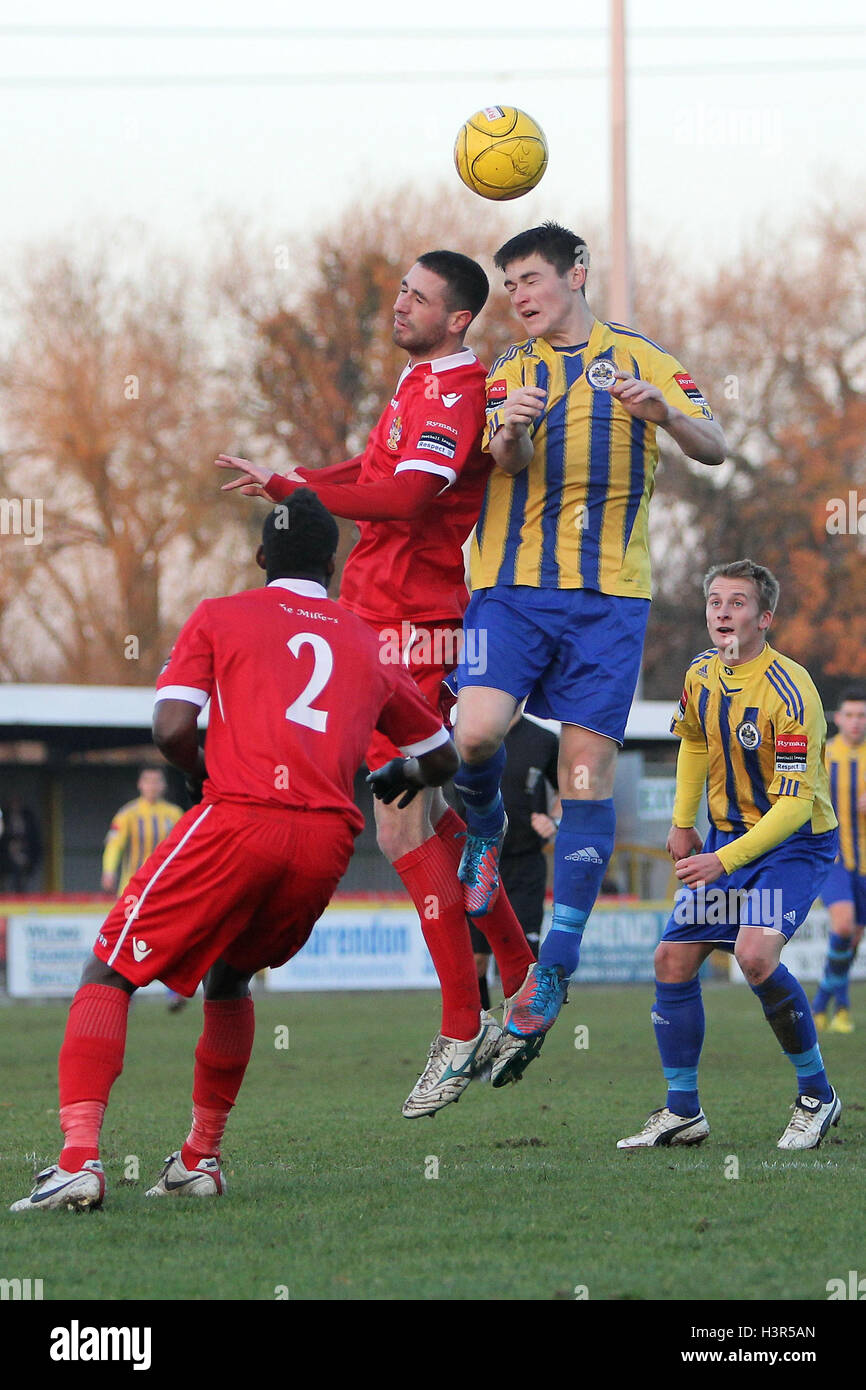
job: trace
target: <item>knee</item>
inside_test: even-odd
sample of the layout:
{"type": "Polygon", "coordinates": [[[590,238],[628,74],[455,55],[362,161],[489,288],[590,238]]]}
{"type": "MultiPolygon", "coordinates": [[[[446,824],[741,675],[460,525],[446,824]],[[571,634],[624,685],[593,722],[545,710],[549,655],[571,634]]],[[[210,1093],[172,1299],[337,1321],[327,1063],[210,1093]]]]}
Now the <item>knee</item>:
{"type": "Polygon", "coordinates": [[[458,725],[454,734],[454,740],[459,755],[464,763],[472,765],[486,761],[494,756],[501,745],[502,740],[493,732],[479,726],[462,729],[458,725]]]}
{"type": "Polygon", "coordinates": [[[750,942],[738,942],[735,949],[735,957],[748,984],[753,987],[760,985],[771,975],[777,962],[776,958],[763,949],[761,943],[757,945],[750,942]]]}
{"type": "Polygon", "coordinates": [[[80,986],[95,984],[118,988],[131,995],[139,988],[93,954],[84,967],[80,981],[80,986]]]}
{"type": "Polygon", "coordinates": [[[654,956],[654,969],[656,981],[662,983],[683,983],[693,978],[694,972],[691,961],[684,959],[684,954],[682,950],[665,942],[660,942],[656,949],[654,956]]]}
{"type": "Polygon", "coordinates": [[[212,965],[203,982],[204,997],[208,1000],[231,1000],[250,996],[249,981],[251,976],[235,971],[226,961],[218,960],[212,965]]]}

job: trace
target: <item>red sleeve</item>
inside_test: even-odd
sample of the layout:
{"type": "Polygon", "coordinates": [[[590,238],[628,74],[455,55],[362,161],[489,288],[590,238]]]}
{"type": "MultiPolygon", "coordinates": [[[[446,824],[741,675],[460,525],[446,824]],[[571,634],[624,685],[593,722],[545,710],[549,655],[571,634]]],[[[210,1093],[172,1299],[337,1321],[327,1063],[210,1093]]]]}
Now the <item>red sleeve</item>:
{"type": "Polygon", "coordinates": [[[207,600],[197,607],[182,629],[166,663],[157,680],[157,699],[174,699],[185,700],[202,708],[210,697],[213,686],[213,646],[207,616],[207,600]]]}
{"type": "MultiPolygon", "coordinates": [[[[323,504],[332,514],[358,521],[365,520],[380,521],[409,519],[421,513],[432,499],[449,485],[439,472],[433,474],[412,469],[401,475],[399,468],[394,477],[367,483],[319,483],[320,472],[315,472],[303,485],[311,488],[323,504]]],[[[267,485],[268,494],[276,501],[281,500],[302,485],[274,475],[267,485]]]]}
{"type": "Polygon", "coordinates": [[[448,741],[449,736],[438,713],[434,711],[403,667],[393,667],[394,687],[393,693],[381,710],[376,726],[377,730],[385,734],[407,756],[421,756],[448,741]]]}
{"type": "Polygon", "coordinates": [[[321,468],[315,469],[304,466],[299,467],[295,470],[306,479],[315,480],[330,483],[344,483],[355,482],[359,477],[364,456],[362,454],[348,460],[321,468]]]}

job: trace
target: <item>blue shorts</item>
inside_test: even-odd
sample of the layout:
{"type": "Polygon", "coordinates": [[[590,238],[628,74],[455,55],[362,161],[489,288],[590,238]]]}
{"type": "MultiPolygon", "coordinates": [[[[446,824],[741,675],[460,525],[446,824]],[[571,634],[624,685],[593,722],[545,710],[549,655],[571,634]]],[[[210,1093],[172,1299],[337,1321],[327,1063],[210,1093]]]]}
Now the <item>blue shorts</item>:
{"type": "Polygon", "coordinates": [[[832,867],[821,894],[822,902],[828,907],[839,902],[852,902],[854,907],[855,924],[866,925],[866,877],[846,868],[844,863],[840,858],[832,867]]]}
{"type": "MultiPolygon", "coordinates": [[[[677,891],[673,911],[660,939],[671,942],[714,942],[724,949],[732,949],[741,926],[763,927],[779,931],[788,941],[802,923],[822,889],[838,850],[838,834],[835,829],[816,836],[800,835],[792,836],[773,849],[731,874],[724,874],[713,883],[697,889],[682,885],[677,891]]],[[[740,836],[737,832],[721,832],[712,826],[702,851],[711,854],[740,836]]]]}
{"type": "Polygon", "coordinates": [[[474,592],[464,618],[465,646],[458,674],[459,686],[487,686],[509,693],[519,701],[528,696],[527,713],[580,726],[622,743],[639,674],[650,600],[615,596],[588,589],[562,590],[524,586],[499,586],[474,592]]]}

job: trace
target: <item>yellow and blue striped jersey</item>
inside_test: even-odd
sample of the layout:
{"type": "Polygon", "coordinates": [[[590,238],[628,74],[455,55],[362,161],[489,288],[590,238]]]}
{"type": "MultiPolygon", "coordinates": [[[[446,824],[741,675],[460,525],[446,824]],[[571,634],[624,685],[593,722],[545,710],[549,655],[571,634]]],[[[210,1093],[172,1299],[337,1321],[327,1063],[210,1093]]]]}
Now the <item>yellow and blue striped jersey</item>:
{"type": "Polygon", "coordinates": [[[103,872],[113,875],[119,870],[117,893],[121,893],[132,875],[136,872],[184,814],[180,807],[161,799],[153,802],[140,797],[122,806],[114,816],[106,838],[102,864],[103,872]]]}
{"type": "Polygon", "coordinates": [[[705,743],[708,754],[707,797],[709,817],[718,830],[743,834],[754,826],[780,797],[795,797],[812,801],[812,816],[796,835],[822,834],[838,824],[830,799],[829,780],[823,759],[827,728],[821,701],[806,668],[766,645],[759,656],[734,668],[726,665],[715,648],[697,655],[686,673],[684,689],[670,731],[693,743],[705,743]]]}
{"type": "Polygon", "coordinates": [[[866,791],[866,741],[852,747],[838,733],[826,746],[825,761],[829,778],[831,798],[839,823],[840,857],[848,870],[866,876],[866,812],[858,810],[857,801],[866,791]]]}
{"type": "Polygon", "coordinates": [[[523,386],[537,386],[548,392],[544,410],[532,429],[534,452],[529,466],[514,477],[496,468],[492,469],[471,550],[472,590],[499,585],[591,589],[610,594],[646,598],[651,597],[648,540],[648,511],[658,457],[655,424],[633,418],[608,392],[617,370],[658,385],[669,404],[690,417],[712,419],[712,412],[690,376],[672,355],[627,327],[595,321],[587,344],[559,350],[539,337],[512,346],[492,367],[487,379],[487,414],[483,448],[502,424],[501,407],[510,392],[523,386]]]}

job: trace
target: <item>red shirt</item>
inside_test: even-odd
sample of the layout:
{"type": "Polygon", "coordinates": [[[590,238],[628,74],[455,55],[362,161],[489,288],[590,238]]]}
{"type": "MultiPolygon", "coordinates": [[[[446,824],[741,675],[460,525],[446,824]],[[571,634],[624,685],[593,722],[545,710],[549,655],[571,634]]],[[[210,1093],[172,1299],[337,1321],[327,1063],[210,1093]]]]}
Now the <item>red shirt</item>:
{"type": "MultiPolygon", "coordinates": [[[[468,602],[462,548],[478,518],[492,461],[480,448],[485,419],[485,369],[469,348],[453,355],[407,367],[401,375],[393,398],[370,435],[363,454],[345,464],[323,470],[301,469],[307,483],[332,512],[357,520],[361,534],[344,567],[340,593],[340,602],[371,623],[383,624],[398,618],[424,623],[460,620],[468,602]]],[[[278,501],[300,486],[274,475],[267,485],[269,496],[278,501]]]]}
{"type": "Polygon", "coordinates": [[[340,811],[358,833],[364,820],[353,799],[354,776],[363,759],[374,728],[386,734],[407,756],[420,756],[448,740],[441,722],[401,665],[381,661],[377,635],[352,613],[328,599],[323,586],[308,580],[279,579],[262,588],[201,602],[184,626],[157,683],[157,699],[181,699],[201,707],[212,697],[206,748],[207,778],[204,798],[316,811],[340,811]]]}

